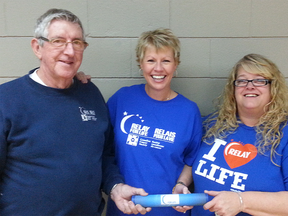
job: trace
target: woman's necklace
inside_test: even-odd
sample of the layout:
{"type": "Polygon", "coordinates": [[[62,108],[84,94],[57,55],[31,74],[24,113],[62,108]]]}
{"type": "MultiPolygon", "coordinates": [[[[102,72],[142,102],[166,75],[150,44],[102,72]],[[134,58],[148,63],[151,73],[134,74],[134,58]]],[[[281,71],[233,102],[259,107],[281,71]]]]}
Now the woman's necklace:
{"type": "Polygon", "coordinates": [[[147,85],[145,85],[145,90],[147,95],[152,98],[156,100],[162,101],[166,101],[172,99],[171,97],[173,92],[171,89],[170,89],[168,94],[166,98],[160,99],[155,98],[157,97],[153,97],[148,93],[149,91],[147,89],[147,85]]]}
{"type": "Polygon", "coordinates": [[[167,96],[166,101],[169,100],[170,100],[171,94],[171,89],[169,92],[168,98],[167,96]]]}

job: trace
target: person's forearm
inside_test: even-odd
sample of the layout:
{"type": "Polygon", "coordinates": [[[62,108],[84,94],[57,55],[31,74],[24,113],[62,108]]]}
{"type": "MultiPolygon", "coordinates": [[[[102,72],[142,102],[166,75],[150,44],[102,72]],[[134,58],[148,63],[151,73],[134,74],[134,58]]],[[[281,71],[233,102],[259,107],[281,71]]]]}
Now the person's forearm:
{"type": "Polygon", "coordinates": [[[242,192],[241,194],[243,201],[243,208],[244,206],[243,212],[253,215],[258,216],[256,215],[267,216],[287,216],[288,214],[288,193],[287,191],[277,192],[254,192],[250,191],[252,192],[242,192]]]}
{"type": "Polygon", "coordinates": [[[184,165],[183,169],[177,181],[178,182],[182,182],[188,187],[192,182],[192,167],[187,165],[184,165]]]}

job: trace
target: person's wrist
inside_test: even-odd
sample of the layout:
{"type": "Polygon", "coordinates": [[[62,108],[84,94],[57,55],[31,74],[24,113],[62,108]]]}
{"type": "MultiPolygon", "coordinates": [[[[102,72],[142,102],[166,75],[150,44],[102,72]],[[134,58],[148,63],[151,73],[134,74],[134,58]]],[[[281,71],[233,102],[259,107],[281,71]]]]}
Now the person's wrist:
{"type": "Polygon", "coordinates": [[[174,192],[177,185],[182,185],[186,187],[187,187],[187,185],[181,181],[178,181],[175,185],[172,190],[172,194],[174,192]]]}
{"type": "Polygon", "coordinates": [[[111,196],[112,191],[121,183],[117,183],[115,184],[114,184],[110,191],[109,195],[111,196]]]}
{"type": "Polygon", "coordinates": [[[243,199],[241,193],[242,192],[236,192],[239,198],[240,206],[240,212],[242,212],[244,208],[244,204],[243,199]]]}

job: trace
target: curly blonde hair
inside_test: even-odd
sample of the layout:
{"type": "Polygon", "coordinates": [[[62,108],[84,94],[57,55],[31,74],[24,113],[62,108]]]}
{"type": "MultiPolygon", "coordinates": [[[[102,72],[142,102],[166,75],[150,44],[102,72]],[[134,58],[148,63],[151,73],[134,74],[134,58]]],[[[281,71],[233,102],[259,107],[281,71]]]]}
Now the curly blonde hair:
{"type": "Polygon", "coordinates": [[[271,100],[264,108],[265,112],[260,118],[258,123],[255,127],[256,133],[256,145],[259,153],[263,154],[268,150],[270,150],[270,154],[271,162],[275,164],[273,159],[277,153],[276,149],[280,142],[283,135],[282,130],[286,124],[288,119],[288,88],[285,81],[285,78],[273,62],[261,55],[257,54],[248,54],[238,61],[232,69],[223,92],[218,99],[217,111],[212,114],[205,120],[203,125],[206,130],[206,132],[203,137],[203,141],[208,144],[212,144],[212,141],[216,138],[222,139],[233,133],[238,127],[241,120],[237,116],[237,106],[234,92],[235,88],[233,81],[236,79],[238,70],[241,66],[246,71],[250,73],[259,75],[271,81],[270,91],[271,95],[271,100]],[[211,128],[210,126],[215,122],[215,123],[211,128]]]}

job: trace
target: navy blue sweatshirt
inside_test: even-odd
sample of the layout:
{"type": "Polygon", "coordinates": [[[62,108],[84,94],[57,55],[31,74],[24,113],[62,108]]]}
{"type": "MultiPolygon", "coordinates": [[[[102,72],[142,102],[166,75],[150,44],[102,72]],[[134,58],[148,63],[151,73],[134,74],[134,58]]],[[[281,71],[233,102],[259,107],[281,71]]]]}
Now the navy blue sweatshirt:
{"type": "Polygon", "coordinates": [[[106,105],[100,92],[93,83],[83,84],[76,80],[69,89],[58,89],[42,86],[27,75],[0,86],[0,174],[1,178],[0,187],[0,216],[11,215],[50,215],[101,215],[103,205],[101,190],[108,194],[115,183],[124,182],[114,162],[114,154],[108,113],[106,105]]]}

